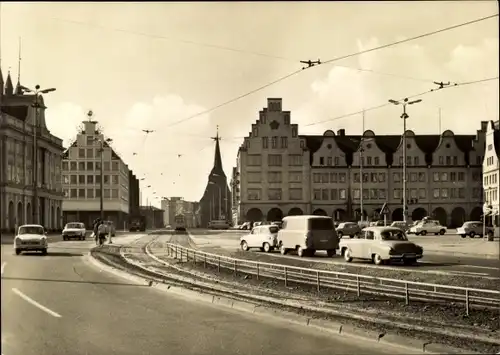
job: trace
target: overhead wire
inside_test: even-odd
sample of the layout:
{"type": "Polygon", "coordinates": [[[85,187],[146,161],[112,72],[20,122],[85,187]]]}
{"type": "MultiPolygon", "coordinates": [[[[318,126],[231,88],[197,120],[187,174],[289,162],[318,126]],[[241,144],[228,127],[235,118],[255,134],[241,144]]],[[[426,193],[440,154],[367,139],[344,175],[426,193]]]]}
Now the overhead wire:
{"type": "Polygon", "coordinates": [[[341,56],[324,61],[319,64],[303,69],[297,70],[248,92],[232,99],[224,102],[211,108],[189,116],[165,126],[166,127],[171,127],[183,123],[192,119],[211,112],[251,95],[262,90],[287,79],[296,75],[305,70],[353,57],[398,45],[444,32],[491,19],[499,15],[495,14],[444,28],[426,33],[401,40],[378,46],[372,48],[341,56]]]}
{"type": "MultiPolygon", "coordinates": [[[[453,84],[455,85],[445,86],[441,88],[426,90],[426,91],[408,96],[401,99],[402,100],[406,98],[409,99],[420,97],[430,93],[441,91],[446,89],[455,88],[461,86],[476,84],[499,79],[499,76],[495,77],[487,78],[473,81],[458,83],[453,84]]],[[[375,106],[354,112],[346,114],[332,118],[320,121],[307,124],[303,125],[306,127],[312,126],[337,120],[357,115],[385,107],[393,105],[392,103],[386,102],[386,103],[375,106]]]]}

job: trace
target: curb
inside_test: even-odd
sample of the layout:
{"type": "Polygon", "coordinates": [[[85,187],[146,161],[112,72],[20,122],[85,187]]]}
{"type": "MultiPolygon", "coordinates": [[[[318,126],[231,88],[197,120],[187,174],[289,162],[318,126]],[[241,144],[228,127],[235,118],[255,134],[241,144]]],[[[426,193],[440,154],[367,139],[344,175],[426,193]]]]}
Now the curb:
{"type": "Polygon", "coordinates": [[[430,255],[451,256],[456,256],[473,258],[477,258],[494,259],[500,259],[500,255],[482,254],[459,252],[449,251],[451,252],[439,251],[427,250],[427,254],[430,255]]]}
{"type": "MultiPolygon", "coordinates": [[[[187,289],[186,288],[158,283],[151,286],[159,290],[187,298],[193,299],[224,307],[258,315],[266,315],[287,322],[314,328],[322,331],[352,338],[360,339],[371,342],[384,343],[388,345],[429,354],[474,354],[474,352],[450,347],[441,344],[431,343],[425,341],[389,333],[381,333],[356,327],[325,319],[313,318],[295,313],[253,303],[249,301],[236,300],[229,297],[219,296],[187,289]]],[[[140,277],[114,267],[107,265],[93,257],[89,251],[88,258],[97,268],[110,272],[115,275],[143,285],[150,281],[144,277],[140,277]]]]}

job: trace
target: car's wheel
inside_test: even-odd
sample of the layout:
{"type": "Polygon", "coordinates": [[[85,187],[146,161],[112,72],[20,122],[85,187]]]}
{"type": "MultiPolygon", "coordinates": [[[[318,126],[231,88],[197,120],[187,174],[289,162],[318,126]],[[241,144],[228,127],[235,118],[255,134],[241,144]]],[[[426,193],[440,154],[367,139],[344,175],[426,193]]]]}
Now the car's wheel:
{"type": "Polygon", "coordinates": [[[248,251],[249,249],[249,247],[246,241],[242,241],[241,244],[241,249],[244,251],[248,251]]]}
{"type": "Polygon", "coordinates": [[[47,248],[45,248],[41,250],[42,255],[47,255],[47,248]]]}
{"type": "Polygon", "coordinates": [[[441,229],[439,233],[440,235],[444,235],[446,232],[446,230],[445,229],[441,229]]]}
{"type": "Polygon", "coordinates": [[[351,255],[351,251],[348,249],[344,249],[343,251],[343,255],[346,262],[351,262],[353,259],[351,255]]]}
{"type": "Polygon", "coordinates": [[[15,250],[15,254],[18,255],[20,255],[21,254],[21,250],[17,248],[15,250]]]}
{"type": "Polygon", "coordinates": [[[283,244],[280,244],[280,253],[283,255],[287,254],[288,251],[287,248],[285,248],[283,244]]]}
{"type": "Polygon", "coordinates": [[[67,239],[67,237],[65,236],[63,236],[63,241],[66,241],[67,239]]]}
{"type": "Polygon", "coordinates": [[[461,238],[466,238],[466,234],[461,234],[461,236],[460,234],[461,238]]]}
{"type": "Polygon", "coordinates": [[[380,255],[378,254],[374,254],[372,257],[373,263],[376,265],[382,265],[384,262],[380,255]]]}
{"type": "Polygon", "coordinates": [[[473,231],[472,230],[469,234],[470,239],[471,238],[474,238],[475,236],[475,232],[473,231]]]}
{"type": "Polygon", "coordinates": [[[271,249],[271,248],[270,244],[266,242],[266,243],[263,244],[263,250],[264,252],[269,253],[271,249]]]}
{"type": "Polygon", "coordinates": [[[343,236],[343,232],[339,231],[337,233],[338,238],[341,239],[343,236]]]}
{"type": "Polygon", "coordinates": [[[327,255],[328,257],[332,257],[336,255],[336,250],[334,249],[329,249],[331,250],[327,250],[327,255]]]}
{"type": "Polygon", "coordinates": [[[424,230],[419,233],[419,234],[423,236],[424,236],[428,233],[424,230]]]}

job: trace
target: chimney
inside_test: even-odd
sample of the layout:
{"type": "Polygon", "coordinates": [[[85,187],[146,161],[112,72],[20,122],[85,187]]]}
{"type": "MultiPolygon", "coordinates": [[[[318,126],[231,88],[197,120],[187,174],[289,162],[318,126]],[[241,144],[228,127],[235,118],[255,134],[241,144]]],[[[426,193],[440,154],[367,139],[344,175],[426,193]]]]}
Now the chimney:
{"type": "Polygon", "coordinates": [[[337,131],[337,135],[340,136],[345,136],[345,129],[340,129],[337,131]]]}
{"type": "Polygon", "coordinates": [[[487,130],[488,125],[488,121],[481,121],[481,130],[482,132],[486,132],[487,130]]]}

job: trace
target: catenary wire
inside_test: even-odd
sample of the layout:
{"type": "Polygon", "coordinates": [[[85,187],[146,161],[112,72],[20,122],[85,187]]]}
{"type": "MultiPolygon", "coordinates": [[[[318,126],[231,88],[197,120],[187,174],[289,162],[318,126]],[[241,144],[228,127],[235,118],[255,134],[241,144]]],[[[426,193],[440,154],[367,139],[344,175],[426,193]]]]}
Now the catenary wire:
{"type": "MultiPolygon", "coordinates": [[[[499,16],[497,14],[492,15],[473,20],[444,28],[405,39],[375,47],[354,53],[330,59],[321,63],[320,65],[316,65],[305,69],[306,70],[315,67],[356,56],[387,48],[419,39],[434,35],[461,27],[473,24],[499,16]]],[[[262,90],[298,74],[304,70],[297,70],[293,72],[273,81],[261,86],[258,88],[208,109],[174,122],[166,126],[166,128],[174,126],[183,123],[192,119],[211,112],[262,90]]]]}
{"type": "MultiPolygon", "coordinates": [[[[431,89],[420,93],[404,97],[409,99],[414,98],[420,97],[433,92],[437,92],[446,89],[454,88],[456,87],[470,85],[499,79],[499,77],[491,77],[493,78],[488,78],[472,81],[459,83],[441,88],[435,89],[431,89]]],[[[324,120],[303,125],[306,127],[312,126],[337,120],[357,115],[371,111],[388,106],[393,105],[388,102],[383,104],[375,106],[362,110],[324,120]]]]}

